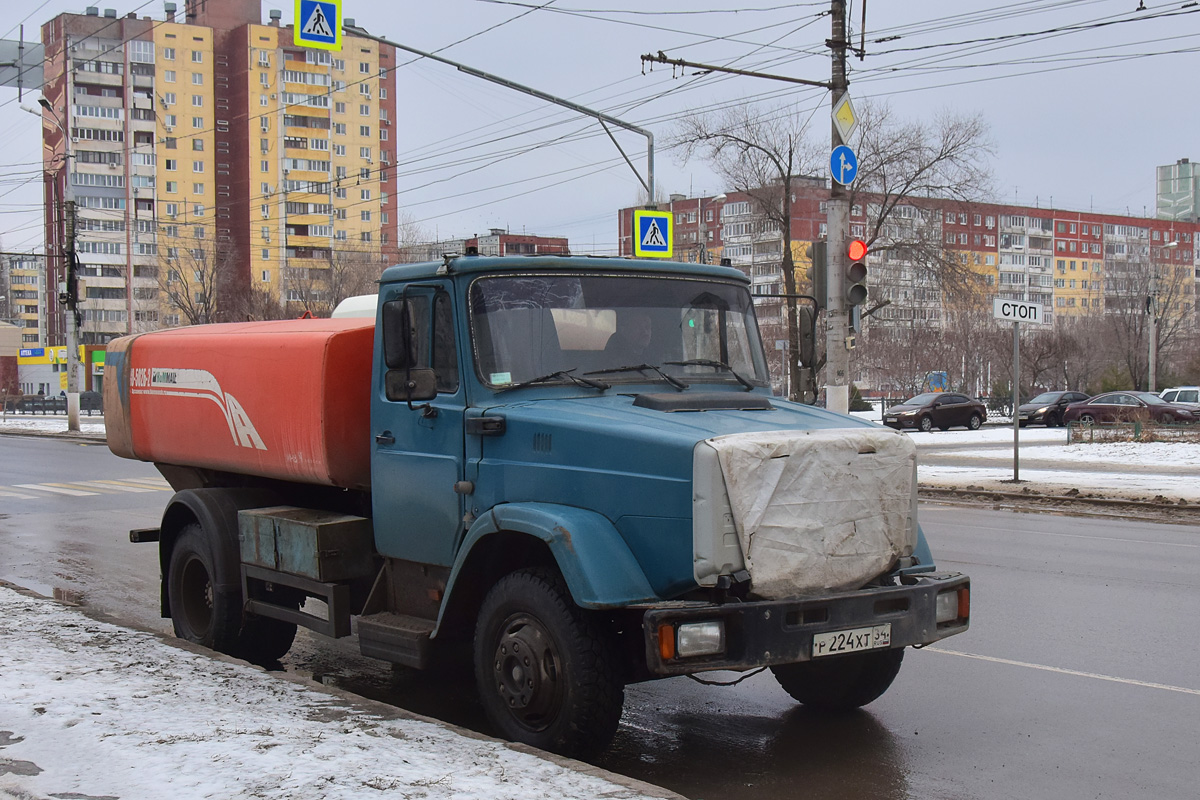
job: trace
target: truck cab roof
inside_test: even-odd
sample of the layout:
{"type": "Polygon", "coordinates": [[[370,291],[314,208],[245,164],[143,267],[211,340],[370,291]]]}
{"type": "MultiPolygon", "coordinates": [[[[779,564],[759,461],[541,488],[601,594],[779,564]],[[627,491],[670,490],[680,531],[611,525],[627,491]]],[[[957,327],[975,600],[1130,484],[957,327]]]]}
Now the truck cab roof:
{"type": "Polygon", "coordinates": [[[749,283],[749,279],[740,271],[731,267],[703,264],[668,261],[654,262],[642,259],[614,258],[591,256],[494,256],[449,256],[442,261],[395,265],[385,270],[380,283],[426,279],[460,273],[481,273],[520,270],[618,271],[672,273],[703,276],[749,283]]]}

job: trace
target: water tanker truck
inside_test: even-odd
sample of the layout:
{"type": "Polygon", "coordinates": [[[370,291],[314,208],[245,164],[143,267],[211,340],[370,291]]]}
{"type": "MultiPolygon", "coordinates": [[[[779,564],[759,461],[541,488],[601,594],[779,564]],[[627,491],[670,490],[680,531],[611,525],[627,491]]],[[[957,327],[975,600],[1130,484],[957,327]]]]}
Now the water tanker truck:
{"type": "Polygon", "coordinates": [[[108,444],[115,454],[154,463],[175,490],[158,528],[131,531],[133,541],[159,543],[162,612],[182,639],[264,664],[286,655],[299,625],[333,638],[355,635],[362,654],[422,670],[470,658],[482,706],[499,735],[567,755],[586,756],[606,747],[618,726],[626,684],[671,676],[766,667],[797,702],[830,712],[863,706],[888,690],[906,649],[964,632],[970,619],[968,576],[938,571],[917,519],[915,450],[907,436],[875,424],[773,397],[747,278],[728,267],[580,257],[448,257],[441,262],[390,267],[381,277],[375,317],[201,325],[130,336],[110,343],[105,384],[108,444]]]}

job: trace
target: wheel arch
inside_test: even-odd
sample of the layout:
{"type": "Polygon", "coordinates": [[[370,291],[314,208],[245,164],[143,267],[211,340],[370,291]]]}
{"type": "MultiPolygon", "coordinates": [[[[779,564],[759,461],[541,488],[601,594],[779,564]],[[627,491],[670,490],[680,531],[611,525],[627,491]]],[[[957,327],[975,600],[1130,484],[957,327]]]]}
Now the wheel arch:
{"type": "Polygon", "coordinates": [[[164,512],[160,528],[159,558],[162,578],[160,591],[161,613],[164,618],[170,617],[169,588],[169,568],[172,550],[182,530],[190,524],[197,523],[214,541],[217,558],[214,564],[214,579],[222,588],[237,584],[240,592],[240,549],[237,514],[239,510],[278,504],[278,497],[270,492],[258,489],[215,488],[181,490],[173,496],[164,512]]]}
{"type": "Polygon", "coordinates": [[[582,608],[605,609],[658,600],[641,567],[614,525],[606,517],[585,509],[542,503],[516,503],[499,505],[480,516],[468,530],[447,583],[446,592],[434,636],[446,625],[450,630],[471,624],[487,590],[502,576],[520,568],[530,566],[554,566],[563,577],[575,603],[582,608]]]}

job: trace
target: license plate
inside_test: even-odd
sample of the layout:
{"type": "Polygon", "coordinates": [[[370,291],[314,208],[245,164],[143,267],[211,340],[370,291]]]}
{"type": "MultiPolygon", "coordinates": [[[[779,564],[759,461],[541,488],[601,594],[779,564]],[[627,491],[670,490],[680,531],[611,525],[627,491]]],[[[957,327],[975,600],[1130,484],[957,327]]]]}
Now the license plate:
{"type": "Polygon", "coordinates": [[[1030,415],[1028,414],[1030,413],[1022,412],[1019,415],[1019,419],[1028,419],[1030,415]]]}
{"type": "Polygon", "coordinates": [[[887,416],[883,419],[887,422],[892,422],[896,421],[896,417],[892,416],[887,416]]]}
{"type": "Polygon", "coordinates": [[[849,630],[815,634],[813,638],[812,657],[816,657],[845,654],[880,648],[891,647],[891,626],[889,622],[879,625],[849,630]]]}

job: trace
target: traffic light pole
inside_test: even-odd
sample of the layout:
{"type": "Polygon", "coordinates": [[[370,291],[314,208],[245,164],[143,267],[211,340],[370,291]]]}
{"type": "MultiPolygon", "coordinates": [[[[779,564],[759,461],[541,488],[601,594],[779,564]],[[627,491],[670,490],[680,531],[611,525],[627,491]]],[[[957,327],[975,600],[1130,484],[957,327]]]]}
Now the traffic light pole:
{"type": "MultiPolygon", "coordinates": [[[[847,189],[830,175],[831,188],[827,220],[827,240],[830,257],[828,267],[826,316],[826,409],[847,414],[849,406],[849,314],[846,297],[846,247],[849,225],[849,201],[847,189]]],[[[848,85],[846,74],[846,57],[847,47],[845,21],[845,0],[831,0],[832,35],[829,44],[832,50],[831,111],[846,92],[848,85]]],[[[831,122],[832,135],[831,150],[844,143],[835,123],[831,122]]]]}

